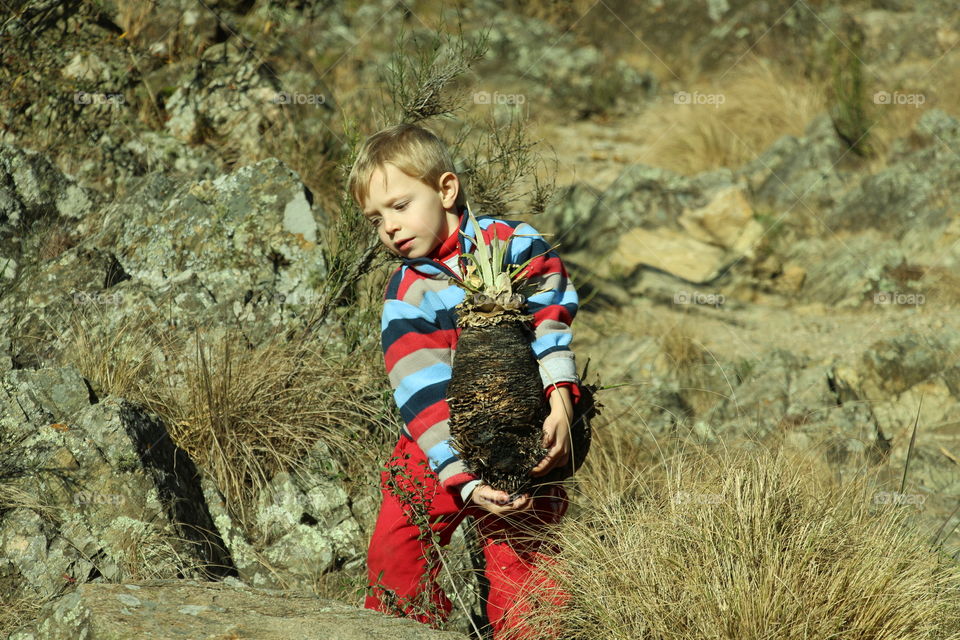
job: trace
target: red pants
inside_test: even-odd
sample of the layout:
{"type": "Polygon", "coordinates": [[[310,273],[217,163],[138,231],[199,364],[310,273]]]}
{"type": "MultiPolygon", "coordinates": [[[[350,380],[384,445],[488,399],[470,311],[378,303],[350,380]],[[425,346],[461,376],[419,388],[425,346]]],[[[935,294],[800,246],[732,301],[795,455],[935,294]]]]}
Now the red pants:
{"type": "Polygon", "coordinates": [[[406,437],[401,437],[381,478],[383,501],[368,552],[368,594],[365,607],[434,624],[446,618],[453,605],[436,583],[440,565],[434,540],[445,546],[464,517],[475,516],[483,543],[489,592],[486,609],[496,640],[534,637],[522,622],[525,607],[518,601],[534,586],[551,585],[537,566],[546,563],[555,549],[548,549],[535,535],[537,531],[560,520],[567,508],[566,493],[559,485],[541,489],[529,509],[504,517],[496,516],[473,505],[465,506],[459,494],[442,488],[419,447],[406,437]]]}

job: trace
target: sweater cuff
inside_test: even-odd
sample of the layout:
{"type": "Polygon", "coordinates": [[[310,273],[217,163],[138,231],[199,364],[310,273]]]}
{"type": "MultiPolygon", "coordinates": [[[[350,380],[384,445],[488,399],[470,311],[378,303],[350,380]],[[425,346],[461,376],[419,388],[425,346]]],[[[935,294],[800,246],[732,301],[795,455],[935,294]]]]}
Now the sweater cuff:
{"type": "Polygon", "coordinates": [[[569,388],[574,405],[578,403],[581,397],[580,386],[578,383],[565,381],[548,386],[545,390],[548,399],[555,389],[560,388],[569,388]]]}
{"type": "Polygon", "coordinates": [[[539,361],[541,379],[545,389],[555,384],[562,382],[578,382],[579,380],[576,370],[575,358],[572,351],[567,350],[552,353],[539,361]]]}
{"type": "Polygon", "coordinates": [[[479,479],[475,479],[468,482],[463,485],[460,490],[460,494],[462,499],[465,504],[469,502],[472,494],[475,489],[481,482],[479,479]]]}

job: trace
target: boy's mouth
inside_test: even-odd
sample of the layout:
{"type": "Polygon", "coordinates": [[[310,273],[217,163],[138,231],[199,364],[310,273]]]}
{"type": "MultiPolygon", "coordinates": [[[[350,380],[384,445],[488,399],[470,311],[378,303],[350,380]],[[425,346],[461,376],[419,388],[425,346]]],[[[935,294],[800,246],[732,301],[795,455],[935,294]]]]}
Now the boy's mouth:
{"type": "Polygon", "coordinates": [[[396,243],[396,247],[398,251],[403,251],[409,248],[415,238],[409,238],[396,243]]]}

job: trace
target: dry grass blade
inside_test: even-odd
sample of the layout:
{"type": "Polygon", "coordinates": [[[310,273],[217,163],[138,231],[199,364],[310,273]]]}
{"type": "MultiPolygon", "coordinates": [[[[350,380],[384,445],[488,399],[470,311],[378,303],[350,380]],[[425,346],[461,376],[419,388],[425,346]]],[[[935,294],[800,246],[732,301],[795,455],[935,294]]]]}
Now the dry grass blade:
{"type": "Polygon", "coordinates": [[[921,408],[922,408],[923,394],[921,393],[920,399],[918,404],[918,408],[905,462],[899,490],[899,494],[903,494],[907,479],[910,462],[914,451],[921,408]]]}

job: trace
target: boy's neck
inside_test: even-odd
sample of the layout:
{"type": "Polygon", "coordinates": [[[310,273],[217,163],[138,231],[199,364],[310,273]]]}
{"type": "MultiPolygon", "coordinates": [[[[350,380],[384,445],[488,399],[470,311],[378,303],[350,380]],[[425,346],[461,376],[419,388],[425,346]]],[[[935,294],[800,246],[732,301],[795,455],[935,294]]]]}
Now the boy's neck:
{"type": "Polygon", "coordinates": [[[460,224],[462,221],[463,211],[460,211],[457,218],[458,223],[451,231],[447,238],[436,247],[426,257],[433,260],[440,261],[444,261],[453,255],[458,251],[458,239],[460,224]]]}

